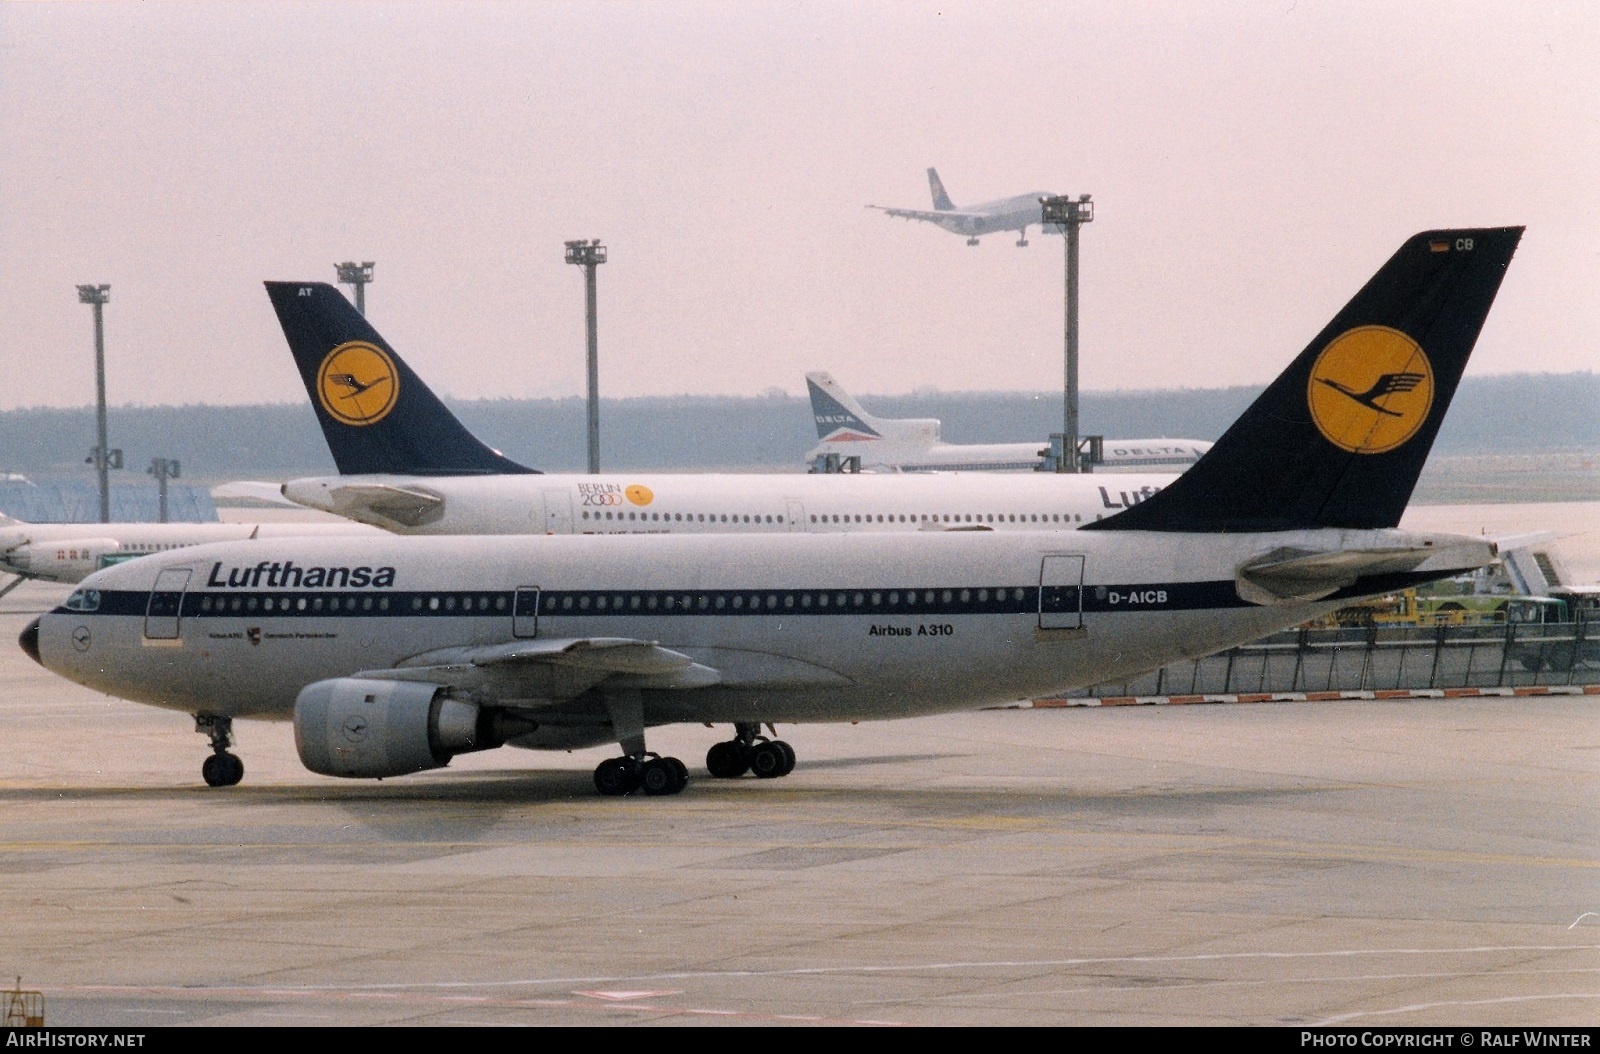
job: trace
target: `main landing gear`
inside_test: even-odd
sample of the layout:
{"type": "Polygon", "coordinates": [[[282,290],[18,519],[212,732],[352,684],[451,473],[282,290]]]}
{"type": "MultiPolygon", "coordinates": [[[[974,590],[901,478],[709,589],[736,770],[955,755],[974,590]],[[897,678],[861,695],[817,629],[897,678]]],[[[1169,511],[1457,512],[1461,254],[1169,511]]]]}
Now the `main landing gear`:
{"type": "Polygon", "coordinates": [[[710,774],[717,778],[736,778],[750,771],[760,778],[770,779],[788,775],[795,768],[796,756],[791,746],[783,741],[764,737],[759,734],[760,725],[755,723],[737,723],[735,727],[736,735],[734,739],[713,745],[708,752],[706,762],[710,774]]]}
{"type": "Polygon", "coordinates": [[[979,243],[979,239],[976,237],[969,237],[966,244],[969,246],[977,246],[979,243]]]}
{"type": "Polygon", "coordinates": [[[636,789],[642,789],[649,796],[677,794],[686,787],[688,780],[687,768],[679,759],[652,754],[607,759],[594,770],[594,781],[596,788],[602,795],[615,796],[625,795],[636,789]]]}
{"type": "Polygon", "coordinates": [[[242,761],[227,750],[233,743],[231,717],[197,714],[195,718],[197,732],[208,736],[214,753],[206,759],[202,766],[202,776],[208,786],[214,787],[235,786],[242,780],[244,769],[242,761]]]}
{"type": "Polygon", "coordinates": [[[651,797],[681,793],[688,783],[688,770],[680,760],[646,751],[641,693],[635,689],[606,694],[604,702],[624,756],[603,761],[595,770],[593,780],[600,795],[621,796],[640,788],[651,797]]]}

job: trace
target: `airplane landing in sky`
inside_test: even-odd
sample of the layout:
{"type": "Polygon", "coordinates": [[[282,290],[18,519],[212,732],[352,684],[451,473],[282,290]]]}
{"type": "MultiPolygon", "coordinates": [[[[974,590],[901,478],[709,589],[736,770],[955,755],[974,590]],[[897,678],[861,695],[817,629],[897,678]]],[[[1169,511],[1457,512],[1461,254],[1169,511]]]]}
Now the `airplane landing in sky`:
{"type": "Polygon", "coordinates": [[[933,205],[932,211],[867,205],[892,217],[930,222],[948,231],[966,236],[968,245],[976,246],[981,235],[1013,230],[1018,232],[1018,247],[1027,247],[1026,231],[1029,226],[1040,225],[1047,233],[1062,234],[1059,225],[1043,226],[1041,199],[1054,196],[1050,191],[1036,191],[965,207],[954,206],[935,169],[931,167],[927,170],[933,205]]]}

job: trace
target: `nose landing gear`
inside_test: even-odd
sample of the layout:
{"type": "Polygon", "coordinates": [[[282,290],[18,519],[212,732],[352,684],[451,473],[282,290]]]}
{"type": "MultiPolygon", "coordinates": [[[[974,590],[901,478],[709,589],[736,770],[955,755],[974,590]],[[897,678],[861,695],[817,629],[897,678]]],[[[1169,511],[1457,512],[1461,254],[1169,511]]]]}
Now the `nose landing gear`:
{"type": "Polygon", "coordinates": [[[214,753],[207,758],[202,766],[202,776],[207,785],[213,787],[235,786],[242,780],[244,769],[242,760],[227,751],[233,744],[231,717],[201,714],[196,714],[195,719],[197,732],[208,736],[214,753]]]}

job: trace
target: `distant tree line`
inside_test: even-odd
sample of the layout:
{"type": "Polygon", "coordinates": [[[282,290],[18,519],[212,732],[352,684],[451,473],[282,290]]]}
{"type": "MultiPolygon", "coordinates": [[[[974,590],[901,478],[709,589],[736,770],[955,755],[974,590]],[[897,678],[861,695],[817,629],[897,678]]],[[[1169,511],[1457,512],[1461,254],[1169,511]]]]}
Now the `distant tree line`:
{"type": "MultiPolygon", "coordinates": [[[[602,400],[602,468],[638,471],[716,470],[795,471],[817,439],[807,399],[779,394],[751,397],[661,397],[602,400]]],[[[124,479],[142,473],[156,456],[179,459],[185,482],[287,478],[335,471],[314,416],[308,404],[264,404],[240,406],[114,407],[107,412],[111,445],[125,451],[124,479]]],[[[1511,375],[1464,379],[1434,450],[1441,454],[1533,453],[1554,450],[1600,450],[1600,375],[1585,373],[1511,375]]],[[[938,417],[947,443],[1039,441],[1061,428],[1062,400],[1059,393],[922,392],[891,396],[857,396],[876,417],[938,417]]],[[[1217,438],[1260,391],[1255,387],[1125,392],[1084,392],[1080,399],[1081,432],[1115,437],[1217,438]]],[[[451,407],[477,436],[515,460],[550,471],[582,471],[586,464],[584,399],[576,398],[456,401],[451,407]]],[[[92,407],[69,409],[23,409],[0,412],[0,470],[40,478],[91,473],[84,461],[96,435],[92,407]]]]}

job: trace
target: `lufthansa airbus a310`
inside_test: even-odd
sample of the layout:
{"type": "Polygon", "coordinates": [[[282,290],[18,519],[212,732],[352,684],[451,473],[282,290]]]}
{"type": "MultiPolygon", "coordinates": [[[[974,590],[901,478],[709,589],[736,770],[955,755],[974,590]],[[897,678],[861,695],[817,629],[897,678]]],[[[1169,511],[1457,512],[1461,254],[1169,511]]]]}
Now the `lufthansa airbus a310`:
{"type": "Polygon", "coordinates": [[[1496,554],[1484,538],[1411,533],[1396,528],[1522,232],[1521,228],[1432,231],[1408,240],[1382,271],[1329,323],[1197,464],[1147,501],[1077,531],[418,538],[223,543],[144,558],[92,574],[64,604],[32,622],[20,639],[27,653],[61,676],[123,698],[193,714],[213,744],[202,773],[213,786],[239,782],[244,766],[229,750],[233,718],[291,721],[301,761],[328,776],[387,778],[444,766],[456,755],[503,745],[566,750],[617,742],[621,753],[598,764],[593,781],[602,793],[676,794],[688,783],[687,765],[647,750],[647,729],[669,723],[728,723],[734,734],[710,747],[705,766],[712,777],[785,776],[796,764],[792,747],[761,732],[779,723],[881,720],[981,707],[1128,675],[1251,640],[1368,596],[1479,568],[1496,554]],[[1387,373],[1419,377],[1365,402],[1346,393],[1366,393],[1387,373]]]}

